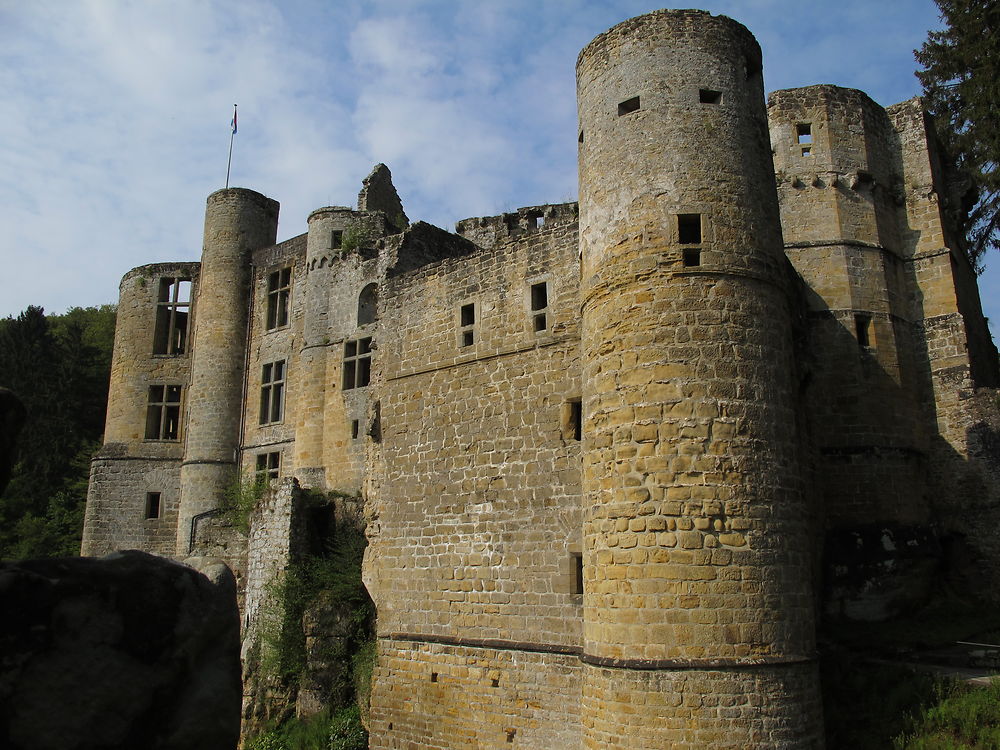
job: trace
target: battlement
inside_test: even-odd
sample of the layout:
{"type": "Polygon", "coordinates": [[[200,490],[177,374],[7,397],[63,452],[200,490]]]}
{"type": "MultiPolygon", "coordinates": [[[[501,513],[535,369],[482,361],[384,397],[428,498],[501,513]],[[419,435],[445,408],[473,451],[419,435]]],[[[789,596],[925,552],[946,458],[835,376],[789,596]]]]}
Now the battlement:
{"type": "Polygon", "coordinates": [[[481,247],[490,248],[501,242],[546,230],[556,226],[564,226],[578,222],[579,211],[578,202],[570,202],[558,204],[547,204],[519,208],[515,211],[493,216],[467,218],[456,222],[456,233],[471,240],[481,247]]]}

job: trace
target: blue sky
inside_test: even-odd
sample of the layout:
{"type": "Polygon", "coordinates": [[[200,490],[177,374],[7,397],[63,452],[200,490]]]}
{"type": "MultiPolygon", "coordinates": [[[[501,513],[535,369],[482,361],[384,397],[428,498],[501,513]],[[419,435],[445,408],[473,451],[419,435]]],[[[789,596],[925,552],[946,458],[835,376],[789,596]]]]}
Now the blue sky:
{"type": "MultiPolygon", "coordinates": [[[[30,303],[53,311],[117,301],[117,282],[128,269],[149,262],[199,259],[205,197],[224,185],[232,104],[240,104],[231,185],[251,187],[282,202],[279,240],[302,233],[310,210],[329,204],[354,204],[362,180],[376,161],[389,164],[408,215],[450,229],[462,217],[493,214],[526,205],[574,200],[577,194],[574,68],[577,53],[590,39],[621,20],[660,7],[640,0],[284,0],[141,0],[0,0],[0,256],[0,315],[16,314],[30,303]]],[[[762,44],[766,90],[825,83],[861,88],[884,106],[919,94],[912,52],[940,22],[932,0],[793,2],[786,0],[700,2],[705,9],[731,16],[748,26],[762,44]]],[[[1000,322],[1000,257],[981,280],[987,314],[1000,322]]]]}

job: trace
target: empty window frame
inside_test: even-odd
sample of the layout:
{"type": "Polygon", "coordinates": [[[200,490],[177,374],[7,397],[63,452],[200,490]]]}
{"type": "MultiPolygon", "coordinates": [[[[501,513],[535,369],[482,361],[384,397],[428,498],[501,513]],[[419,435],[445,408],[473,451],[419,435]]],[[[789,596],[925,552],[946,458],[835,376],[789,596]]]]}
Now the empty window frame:
{"type": "Polygon", "coordinates": [[[161,517],[162,510],[161,501],[161,492],[147,492],[146,497],[144,516],[147,519],[157,519],[161,517]]]}
{"type": "Polygon", "coordinates": [[[581,441],[583,425],[582,402],[581,398],[578,397],[567,400],[563,405],[561,418],[563,439],[567,441],[581,441]]]}
{"type": "Polygon", "coordinates": [[[872,316],[867,314],[855,314],[854,317],[856,338],[859,346],[865,348],[869,348],[873,346],[872,326],[872,316]]]}
{"type": "Polygon", "coordinates": [[[572,594],[578,596],[584,595],[584,570],[582,553],[571,553],[572,558],[571,562],[572,578],[572,594]]]}
{"type": "Polygon", "coordinates": [[[145,439],[150,440],[174,441],[179,439],[179,433],[181,406],[181,397],[182,385],[153,385],[149,387],[145,439]]]}
{"type": "Polygon", "coordinates": [[[796,123],[796,136],[798,144],[809,144],[813,143],[813,138],[811,126],[811,123],[796,123]]]}
{"type": "Polygon", "coordinates": [[[368,337],[344,342],[344,352],[342,386],[344,390],[369,386],[371,371],[371,351],[372,337],[368,337]]]}
{"type": "Polygon", "coordinates": [[[377,288],[376,284],[372,283],[364,287],[360,294],[358,299],[357,322],[358,326],[366,325],[375,322],[376,317],[377,295],[377,288]]]}
{"type": "Polygon", "coordinates": [[[291,273],[291,267],[271,272],[268,277],[266,325],[267,330],[283,327],[288,324],[289,297],[291,273]]]}
{"type": "Polygon", "coordinates": [[[475,343],[476,314],[475,303],[462,304],[459,311],[460,334],[460,343],[462,347],[468,347],[475,343]]]}
{"type": "Polygon", "coordinates": [[[339,249],[342,247],[343,237],[343,230],[333,230],[331,234],[330,247],[332,249],[339,249]]]}
{"type": "Polygon", "coordinates": [[[711,104],[716,105],[721,104],[722,92],[716,90],[704,89],[699,89],[699,99],[700,103],[711,104]]]}
{"type": "Polygon", "coordinates": [[[640,96],[635,96],[624,101],[618,104],[617,112],[618,116],[622,116],[640,110],[640,96]]]}
{"type": "Polygon", "coordinates": [[[284,359],[262,365],[259,424],[263,425],[281,422],[283,418],[283,408],[286,372],[286,363],[284,359]]]}
{"type": "Polygon", "coordinates": [[[677,220],[678,232],[678,240],[680,244],[700,244],[702,241],[702,229],[701,214],[678,214],[677,220]]]}
{"type": "Polygon", "coordinates": [[[531,283],[530,290],[530,307],[532,322],[532,327],[535,332],[539,332],[547,330],[548,326],[548,287],[547,282],[531,283]]]}
{"type": "Polygon", "coordinates": [[[154,333],[154,355],[180,355],[187,351],[191,298],[191,279],[175,278],[160,278],[154,333]]]}
{"type": "Polygon", "coordinates": [[[360,433],[360,420],[354,419],[351,423],[351,437],[353,441],[359,439],[360,433]]]}
{"type": "Polygon", "coordinates": [[[684,248],[682,254],[683,265],[686,267],[696,267],[701,265],[701,250],[698,248],[684,248]]]}
{"type": "Polygon", "coordinates": [[[255,475],[259,481],[266,481],[279,478],[280,469],[280,452],[259,453],[256,457],[255,475]]]}

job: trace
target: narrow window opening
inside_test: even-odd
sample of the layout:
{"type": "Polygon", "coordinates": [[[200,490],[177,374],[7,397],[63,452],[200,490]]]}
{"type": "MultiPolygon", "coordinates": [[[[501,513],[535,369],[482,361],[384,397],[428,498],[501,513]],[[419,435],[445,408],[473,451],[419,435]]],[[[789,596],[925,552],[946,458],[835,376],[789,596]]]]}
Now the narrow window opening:
{"type": "Polygon", "coordinates": [[[369,324],[375,322],[376,317],[377,295],[377,285],[373,283],[364,287],[359,296],[358,303],[357,322],[359,326],[369,324]]]}
{"type": "Polygon", "coordinates": [[[618,108],[618,116],[622,116],[636,111],[640,109],[640,97],[636,96],[619,103],[618,108]]]}
{"type": "Polygon", "coordinates": [[[585,143],[584,142],[584,132],[582,129],[579,133],[578,142],[581,144],[585,143]]]}
{"type": "Polygon", "coordinates": [[[188,338],[189,317],[191,302],[191,283],[190,279],[172,278],[162,278],[159,285],[154,333],[154,347],[153,354],[164,355],[180,355],[186,353],[188,338]]]}
{"type": "Polygon", "coordinates": [[[438,673],[436,672],[432,672],[431,675],[430,680],[433,684],[434,683],[438,682],[438,673]]]}
{"type": "Polygon", "coordinates": [[[267,481],[278,478],[280,473],[280,452],[269,452],[256,455],[256,467],[255,474],[259,481],[267,481]]]}
{"type": "Polygon", "coordinates": [[[797,142],[800,144],[811,144],[813,140],[811,129],[811,123],[798,123],[796,126],[796,130],[797,142]]]}
{"type": "Polygon", "coordinates": [[[360,429],[360,425],[359,420],[352,420],[351,425],[351,434],[352,440],[357,440],[359,436],[360,429]]]}
{"type": "Polygon", "coordinates": [[[717,105],[721,103],[722,95],[720,91],[705,89],[699,89],[699,100],[701,103],[717,105]]]}
{"type": "Polygon", "coordinates": [[[461,313],[461,325],[464,326],[474,325],[475,321],[475,308],[473,303],[462,305],[460,315],[461,313]]]}
{"type": "Polygon", "coordinates": [[[516,729],[511,728],[506,730],[506,743],[513,743],[514,739],[516,735],[516,729]]]}
{"type": "Polygon", "coordinates": [[[807,146],[801,148],[801,155],[804,157],[811,157],[812,153],[812,151],[811,147],[807,146]]]}
{"type": "Polygon", "coordinates": [[[678,236],[680,244],[696,244],[702,241],[701,214],[678,214],[678,236]]]}
{"type": "Polygon", "coordinates": [[[530,307],[532,314],[532,326],[535,333],[546,330],[548,326],[547,314],[548,310],[548,293],[547,282],[540,282],[531,285],[530,290],[530,307]]]}
{"type": "Polygon", "coordinates": [[[177,440],[179,436],[181,385],[154,385],[149,387],[145,438],[153,440],[177,440]]]}
{"type": "Polygon", "coordinates": [[[746,77],[748,80],[761,72],[762,68],[761,62],[757,59],[746,55],[745,60],[746,77]]]}
{"type": "Polygon", "coordinates": [[[156,519],[161,517],[161,492],[150,492],[146,494],[145,513],[145,519],[156,519]]]}
{"type": "Polygon", "coordinates": [[[279,360],[262,366],[259,421],[261,425],[281,422],[283,418],[283,399],[285,383],[285,360],[279,360]]]}
{"type": "Polygon", "coordinates": [[[343,235],[343,230],[333,230],[331,236],[331,249],[339,249],[342,247],[343,235]]]}
{"type": "Polygon", "coordinates": [[[562,417],[562,432],[564,440],[569,441],[578,441],[582,440],[583,415],[582,414],[582,400],[579,398],[571,398],[563,404],[562,417]]]}
{"type": "Polygon", "coordinates": [[[367,337],[355,340],[345,341],[342,382],[342,390],[364,387],[370,385],[372,338],[367,337]]]}
{"type": "Polygon", "coordinates": [[[462,347],[467,347],[473,345],[475,338],[475,328],[476,320],[475,303],[468,303],[460,306],[460,339],[462,347]]]}
{"type": "Polygon", "coordinates": [[[857,342],[860,347],[868,348],[872,346],[871,337],[871,325],[872,319],[870,315],[856,314],[854,317],[857,342]]]}
{"type": "Polygon", "coordinates": [[[701,265],[700,249],[694,248],[687,248],[683,250],[683,265],[686,267],[695,267],[701,265]]]}
{"type": "Polygon", "coordinates": [[[583,595],[584,591],[584,577],[583,558],[581,553],[573,553],[572,567],[573,573],[573,594],[578,595],[583,595]]]}
{"type": "Polygon", "coordinates": [[[545,224],[545,219],[544,215],[538,214],[533,217],[534,227],[537,229],[543,228],[545,224]]]}
{"type": "Polygon", "coordinates": [[[270,273],[268,279],[266,326],[268,330],[288,325],[288,317],[291,267],[270,273]]]}
{"type": "Polygon", "coordinates": [[[491,680],[491,687],[495,688],[499,686],[499,681],[496,677],[491,680]]]}

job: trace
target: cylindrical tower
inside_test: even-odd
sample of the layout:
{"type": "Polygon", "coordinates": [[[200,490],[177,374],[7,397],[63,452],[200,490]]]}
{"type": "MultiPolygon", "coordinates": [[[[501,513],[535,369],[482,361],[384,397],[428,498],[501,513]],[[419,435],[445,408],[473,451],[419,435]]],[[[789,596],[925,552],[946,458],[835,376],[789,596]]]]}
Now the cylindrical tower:
{"type": "Polygon", "coordinates": [[[758,45],[743,25],[699,11],[659,11],[621,23],[589,43],[578,59],[579,152],[585,432],[583,492],[585,505],[583,730],[585,748],[727,747],[760,748],[819,747],[822,743],[811,589],[808,515],[798,463],[790,321],[779,216],[767,129],[758,45]]]}
{"type": "Polygon", "coordinates": [[[191,377],[186,402],[188,423],[184,431],[184,458],[181,468],[181,489],[177,536],[177,555],[189,555],[193,519],[200,514],[218,507],[223,489],[232,481],[240,440],[239,432],[245,370],[247,323],[250,287],[250,253],[254,248],[275,244],[279,206],[277,202],[251,190],[233,188],[216,191],[207,200],[203,251],[194,318],[191,377]]]}

